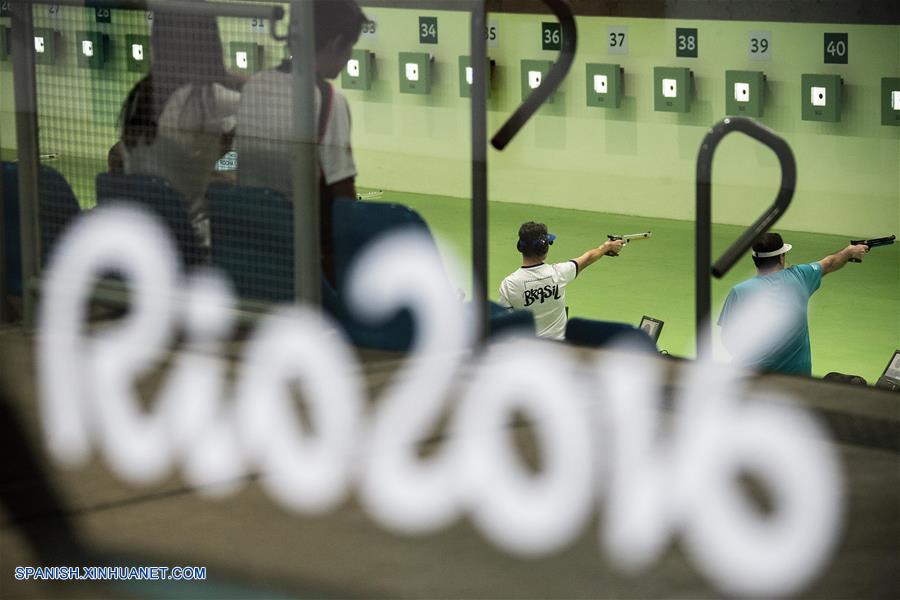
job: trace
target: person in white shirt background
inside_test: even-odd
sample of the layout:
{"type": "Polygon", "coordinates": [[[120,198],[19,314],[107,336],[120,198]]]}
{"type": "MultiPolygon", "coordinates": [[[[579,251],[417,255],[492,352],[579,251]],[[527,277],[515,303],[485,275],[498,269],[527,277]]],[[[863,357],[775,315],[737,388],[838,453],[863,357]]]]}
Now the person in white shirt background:
{"type": "Polygon", "coordinates": [[[504,279],[500,286],[500,304],[506,308],[530,310],[534,315],[536,332],[539,337],[561,340],[565,337],[567,318],[565,298],[567,286],[576,278],[579,273],[605,255],[618,256],[625,242],[621,240],[611,240],[588,250],[578,257],[561,263],[545,263],[550,247],[556,238],[554,234],[549,233],[546,224],[529,221],[520,227],[517,249],[523,256],[522,266],[504,279]]]}
{"type": "MultiPolygon", "coordinates": [[[[336,78],[345,67],[367,18],[354,0],[313,0],[316,81],[315,94],[318,134],[317,142],[320,171],[320,232],[323,268],[326,277],[334,286],[335,274],[332,222],[332,208],[335,198],[356,198],[355,179],[357,172],[352,153],[350,109],[346,99],[328,80],[336,78]]],[[[244,89],[238,115],[236,146],[238,157],[238,179],[242,185],[270,188],[291,196],[290,162],[298,137],[294,125],[292,89],[291,60],[287,59],[276,69],[261,72],[251,77],[244,89]]]]}
{"type": "Polygon", "coordinates": [[[130,92],[123,106],[120,118],[121,127],[119,148],[125,173],[151,175],[163,178],[184,198],[189,217],[199,241],[209,246],[209,223],[206,195],[216,161],[229,150],[234,132],[243,79],[226,73],[218,25],[215,17],[158,12],[154,18],[151,36],[152,58],[150,73],[139,81],[130,92]]]}

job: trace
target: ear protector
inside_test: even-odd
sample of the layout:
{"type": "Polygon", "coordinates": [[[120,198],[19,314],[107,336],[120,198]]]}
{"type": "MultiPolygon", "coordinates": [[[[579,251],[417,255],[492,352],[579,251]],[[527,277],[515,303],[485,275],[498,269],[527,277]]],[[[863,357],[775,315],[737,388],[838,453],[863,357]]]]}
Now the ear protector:
{"type": "MultiPolygon", "coordinates": [[[[539,237],[531,242],[530,254],[540,255],[545,254],[556,238],[556,235],[548,233],[539,237]]],[[[520,238],[517,243],[517,250],[521,253],[525,253],[528,248],[528,243],[524,240],[520,238]]]]}

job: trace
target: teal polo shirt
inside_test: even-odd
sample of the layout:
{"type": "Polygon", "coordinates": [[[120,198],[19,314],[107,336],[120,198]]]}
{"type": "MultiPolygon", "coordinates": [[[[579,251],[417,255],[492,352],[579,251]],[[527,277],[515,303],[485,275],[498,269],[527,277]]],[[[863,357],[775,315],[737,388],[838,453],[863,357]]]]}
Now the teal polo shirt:
{"type": "Polygon", "coordinates": [[[816,262],[793,266],[778,272],[754,277],[737,285],[730,291],[718,320],[719,325],[725,334],[733,316],[749,300],[764,293],[766,310],[786,311],[781,314],[788,316],[785,330],[774,336],[770,345],[762,350],[751,359],[743,361],[744,366],[752,368],[790,374],[811,375],[811,355],[808,322],[808,300],[820,286],[822,275],[821,265],[816,262]]]}

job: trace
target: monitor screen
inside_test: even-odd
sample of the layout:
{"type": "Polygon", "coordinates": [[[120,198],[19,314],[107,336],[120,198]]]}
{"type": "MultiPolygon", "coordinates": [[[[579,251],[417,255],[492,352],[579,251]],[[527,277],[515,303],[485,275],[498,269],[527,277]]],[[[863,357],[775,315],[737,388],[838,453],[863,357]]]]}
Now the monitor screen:
{"type": "Polygon", "coordinates": [[[882,378],[887,379],[896,384],[900,385],[900,350],[896,350],[882,373],[882,378]]]}
{"type": "Polygon", "coordinates": [[[664,322],[660,320],[644,315],[641,320],[639,327],[642,331],[646,332],[654,342],[658,341],[664,322]]]}

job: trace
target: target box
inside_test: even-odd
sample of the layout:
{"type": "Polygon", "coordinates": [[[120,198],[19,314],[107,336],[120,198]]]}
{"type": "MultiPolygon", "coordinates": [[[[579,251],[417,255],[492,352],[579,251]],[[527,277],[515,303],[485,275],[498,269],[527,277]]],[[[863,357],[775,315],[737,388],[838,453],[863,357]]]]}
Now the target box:
{"type": "Polygon", "coordinates": [[[840,121],[842,90],[842,79],[839,75],[823,74],[802,74],[801,79],[801,86],[802,120],[815,121],[836,122],[840,121]]]}
{"type": "Polygon", "coordinates": [[[400,93],[428,95],[431,91],[432,79],[432,67],[433,59],[431,54],[422,52],[400,52],[399,57],[399,77],[400,93]]]}
{"type": "Polygon", "coordinates": [[[251,74],[260,70],[262,63],[262,59],[263,49],[261,45],[250,42],[232,42],[229,47],[230,63],[231,67],[239,72],[243,72],[251,74]]]}
{"type": "Polygon", "coordinates": [[[55,64],[59,49],[61,35],[59,31],[45,28],[35,28],[33,32],[33,48],[36,64],[55,64]]]}
{"type": "Polygon", "coordinates": [[[689,68],[673,67],[654,67],[654,107],[655,111],[686,113],[690,111],[691,98],[693,91],[693,73],[689,68]]]}
{"type": "Polygon", "coordinates": [[[623,93],[623,86],[624,70],[619,64],[607,64],[587,63],[586,68],[586,98],[588,106],[612,108],[618,108],[621,104],[623,93]]]}
{"type": "Polygon", "coordinates": [[[150,36],[130,34],[125,36],[125,46],[127,71],[132,72],[145,73],[149,71],[151,55],[150,42],[150,36]]]}
{"type": "MultiPolygon", "coordinates": [[[[473,82],[474,72],[471,65],[471,57],[466,55],[461,55],[458,59],[459,85],[460,97],[467,98],[471,97],[471,90],[473,82]]],[[[493,60],[486,58],[485,65],[485,87],[486,97],[490,97],[491,86],[495,64],[493,60]]]]}
{"type": "Polygon", "coordinates": [[[0,26],[0,61],[4,61],[8,60],[10,49],[11,29],[5,26],[0,26]]]}
{"type": "Polygon", "coordinates": [[[900,126],[900,77],[887,77],[881,79],[881,121],[882,125],[895,126],[900,126]]]}
{"type": "MultiPolygon", "coordinates": [[[[521,60],[521,89],[523,102],[531,93],[534,89],[538,88],[546,77],[553,65],[552,61],[546,60],[521,60]]],[[[556,93],[555,92],[548,98],[547,103],[553,103],[555,99],[556,93]]]]}
{"type": "Polygon", "coordinates": [[[740,116],[763,117],[764,108],[766,75],[761,71],[749,71],[727,70],[725,79],[726,113],[730,116],[740,116]]]}
{"type": "Polygon", "coordinates": [[[352,51],[351,56],[341,74],[341,84],[343,89],[367,90],[371,89],[372,82],[374,78],[374,53],[367,50],[356,49],[352,51]]]}
{"type": "Polygon", "coordinates": [[[96,31],[79,31],[77,37],[77,47],[78,65],[83,68],[96,69],[102,69],[108,60],[110,47],[110,39],[109,35],[96,31]]]}

